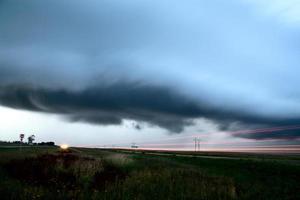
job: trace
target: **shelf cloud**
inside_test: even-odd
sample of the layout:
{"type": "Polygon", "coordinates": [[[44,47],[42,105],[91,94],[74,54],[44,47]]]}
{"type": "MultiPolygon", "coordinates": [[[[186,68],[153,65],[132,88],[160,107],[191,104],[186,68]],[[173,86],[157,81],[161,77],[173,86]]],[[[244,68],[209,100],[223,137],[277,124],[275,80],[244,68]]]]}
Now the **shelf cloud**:
{"type": "MultiPolygon", "coordinates": [[[[163,128],[172,133],[181,133],[186,126],[193,126],[195,119],[204,118],[218,125],[220,130],[234,130],[238,128],[283,126],[300,124],[300,91],[297,87],[300,83],[298,76],[300,60],[299,28],[297,24],[286,26],[271,15],[262,14],[260,4],[250,4],[246,1],[235,1],[225,2],[220,0],[206,1],[189,0],[185,1],[132,0],[128,1],[114,0],[95,1],[47,0],[43,1],[33,0],[24,1],[18,0],[2,0],[0,6],[0,104],[9,107],[47,113],[58,114],[73,122],[78,121],[102,125],[120,125],[124,119],[134,120],[163,128]]],[[[275,138],[282,139],[291,139],[300,137],[300,131],[286,131],[281,133],[241,135],[235,136],[256,139],[275,138]]],[[[142,131],[142,126],[136,125],[142,131]]]]}

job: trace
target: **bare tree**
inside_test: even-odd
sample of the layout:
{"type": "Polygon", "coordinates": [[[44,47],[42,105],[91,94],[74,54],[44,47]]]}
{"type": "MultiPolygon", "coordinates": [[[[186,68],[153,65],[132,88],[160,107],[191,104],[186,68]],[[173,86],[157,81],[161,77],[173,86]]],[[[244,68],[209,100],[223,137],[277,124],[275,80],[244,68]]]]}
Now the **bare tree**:
{"type": "Polygon", "coordinates": [[[32,135],[28,137],[28,144],[31,145],[32,145],[35,139],[35,135],[32,135]]]}

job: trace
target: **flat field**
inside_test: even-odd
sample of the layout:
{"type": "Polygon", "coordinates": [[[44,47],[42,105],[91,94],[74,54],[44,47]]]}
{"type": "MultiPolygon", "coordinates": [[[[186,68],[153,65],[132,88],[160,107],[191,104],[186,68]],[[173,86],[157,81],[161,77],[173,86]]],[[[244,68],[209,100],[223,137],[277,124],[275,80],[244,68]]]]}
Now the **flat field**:
{"type": "Polygon", "coordinates": [[[8,148],[0,147],[0,199],[129,199],[147,199],[151,200],[170,199],[193,199],[197,200],[234,199],[265,200],[288,199],[300,199],[300,161],[298,156],[281,156],[252,154],[225,153],[209,152],[204,153],[180,152],[159,152],[139,151],[79,148],[72,148],[68,151],[62,151],[57,147],[28,147],[24,148],[12,147],[8,148]]]}

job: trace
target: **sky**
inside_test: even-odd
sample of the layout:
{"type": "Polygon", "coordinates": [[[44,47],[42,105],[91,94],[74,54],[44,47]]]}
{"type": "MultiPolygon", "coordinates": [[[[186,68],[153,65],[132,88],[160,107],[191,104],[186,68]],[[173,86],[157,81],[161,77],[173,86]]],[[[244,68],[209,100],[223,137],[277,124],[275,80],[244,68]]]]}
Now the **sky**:
{"type": "Polygon", "coordinates": [[[267,146],[274,148],[290,145],[294,148],[300,144],[300,79],[298,78],[300,61],[300,0],[213,0],[209,1],[199,0],[127,0],[74,0],[0,0],[0,140],[18,140],[19,133],[35,134],[38,141],[52,141],[79,146],[127,146],[134,142],[146,148],[193,148],[193,137],[200,137],[204,148],[247,147],[267,146]],[[248,133],[240,130],[257,130],[248,133]]]}

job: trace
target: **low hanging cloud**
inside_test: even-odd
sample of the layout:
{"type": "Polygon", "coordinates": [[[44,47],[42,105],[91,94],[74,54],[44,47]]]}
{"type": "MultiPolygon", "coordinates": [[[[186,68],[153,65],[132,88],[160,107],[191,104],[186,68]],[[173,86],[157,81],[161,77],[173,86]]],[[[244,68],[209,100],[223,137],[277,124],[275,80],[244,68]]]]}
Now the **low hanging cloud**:
{"type": "MultiPolygon", "coordinates": [[[[257,8],[241,1],[226,2],[218,0],[208,2],[191,0],[162,2],[158,0],[132,1],[126,2],[119,0],[95,1],[47,0],[42,2],[37,0],[5,0],[0,2],[0,104],[14,108],[62,115],[72,122],[78,121],[103,125],[120,125],[125,118],[150,124],[178,133],[183,131],[184,127],[192,125],[195,119],[204,118],[216,123],[221,130],[232,130],[253,127],[267,127],[300,124],[300,93],[296,86],[300,84],[298,76],[299,57],[298,26],[283,27],[278,18],[270,18],[257,12],[257,8]]],[[[289,139],[300,137],[297,131],[285,133],[240,135],[234,136],[258,139],[272,138],[289,139]]],[[[136,129],[142,129],[137,124],[136,129]]]]}
{"type": "Polygon", "coordinates": [[[7,106],[18,109],[23,109],[42,112],[62,114],[72,121],[85,121],[85,122],[105,125],[114,124],[121,124],[123,119],[130,119],[155,125],[165,128],[173,132],[181,132],[186,125],[191,125],[193,118],[204,115],[212,115],[211,111],[207,110],[196,103],[178,94],[170,89],[152,86],[142,85],[138,83],[120,83],[103,87],[91,88],[81,91],[52,90],[46,89],[38,89],[30,87],[15,86],[1,87],[0,100],[1,104],[7,106]]]}
{"type": "MultiPolygon", "coordinates": [[[[31,87],[17,86],[13,86],[1,87],[0,98],[0,104],[17,109],[22,109],[40,112],[60,114],[66,117],[73,122],[80,121],[103,125],[116,125],[121,124],[123,119],[129,119],[144,122],[164,128],[174,133],[178,133],[183,131],[184,127],[193,124],[193,119],[200,118],[206,118],[211,120],[218,124],[220,129],[227,130],[234,130],[235,127],[244,128],[255,125],[257,126],[286,125],[295,124],[299,119],[280,120],[264,118],[257,116],[252,116],[245,114],[228,112],[217,109],[207,103],[202,103],[196,102],[169,89],[159,87],[143,85],[139,83],[122,83],[95,88],[91,88],[81,91],[70,91],[62,90],[40,89],[31,87]],[[243,122],[235,126],[231,126],[237,122],[243,122]]],[[[281,136],[277,133],[264,135],[264,134],[251,135],[243,134],[235,136],[262,139],[274,136],[275,137],[284,138],[290,136],[293,138],[298,136],[293,131],[291,135],[287,133],[281,136]]]]}
{"type": "Polygon", "coordinates": [[[125,83],[121,83],[103,87],[91,88],[81,91],[77,91],[38,89],[30,87],[14,86],[2,87],[0,94],[0,101],[2,105],[8,106],[13,108],[30,110],[34,111],[52,113],[62,114],[72,121],[85,121],[85,122],[105,125],[116,124],[121,124],[123,119],[131,119],[139,121],[144,121],[170,130],[174,132],[181,132],[184,126],[190,124],[189,120],[197,116],[201,112],[197,105],[184,97],[172,92],[168,89],[141,85],[137,83],[131,84],[125,83]]]}
{"type": "Polygon", "coordinates": [[[274,139],[292,141],[297,142],[297,139],[299,139],[300,132],[298,127],[298,130],[286,130],[276,131],[264,133],[257,133],[241,134],[237,134],[234,136],[239,137],[249,139],[263,140],[274,139]]]}

